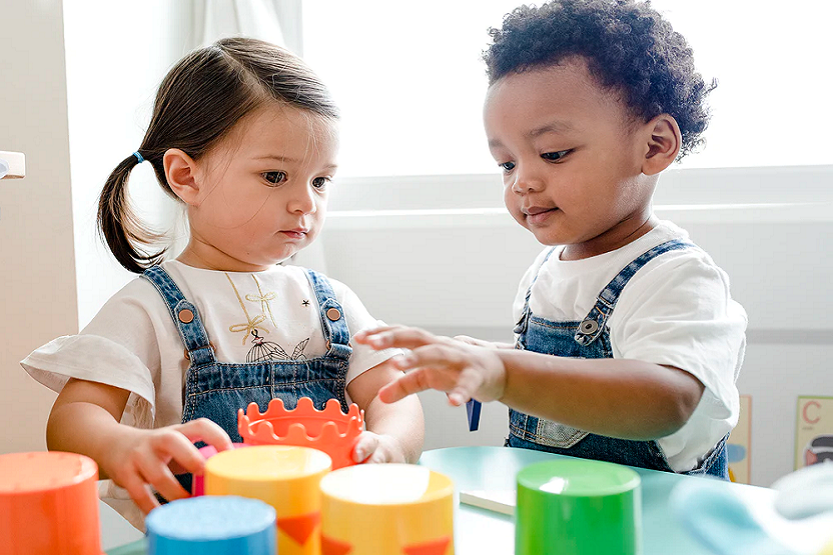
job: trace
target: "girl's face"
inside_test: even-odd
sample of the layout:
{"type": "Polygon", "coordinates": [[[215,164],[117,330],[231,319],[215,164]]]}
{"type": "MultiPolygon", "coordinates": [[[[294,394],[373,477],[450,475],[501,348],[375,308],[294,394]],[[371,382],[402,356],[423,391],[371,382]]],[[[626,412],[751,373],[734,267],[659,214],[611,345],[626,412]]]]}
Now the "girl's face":
{"type": "Polygon", "coordinates": [[[199,183],[198,197],[188,208],[191,241],[180,259],[184,262],[202,267],[232,271],[260,271],[288,258],[311,243],[319,233],[324,221],[329,188],[336,169],[337,135],[334,122],[311,112],[271,103],[242,119],[221,142],[196,162],[195,178],[199,183]]]}
{"type": "Polygon", "coordinates": [[[651,198],[656,178],[643,175],[641,169],[645,156],[645,146],[639,139],[645,135],[631,125],[625,105],[614,95],[598,86],[581,58],[558,65],[505,76],[489,88],[484,109],[485,126],[491,153],[503,170],[506,206],[515,219],[545,245],[567,244],[561,257],[565,259],[584,258],[612,250],[628,243],[651,216],[651,198]]]}

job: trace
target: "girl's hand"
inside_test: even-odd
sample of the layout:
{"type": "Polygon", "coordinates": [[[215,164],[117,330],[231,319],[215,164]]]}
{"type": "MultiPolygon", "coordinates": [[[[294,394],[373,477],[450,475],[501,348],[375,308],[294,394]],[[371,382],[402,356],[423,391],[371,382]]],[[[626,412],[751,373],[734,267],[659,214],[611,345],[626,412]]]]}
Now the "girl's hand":
{"type": "Polygon", "coordinates": [[[186,423],[152,430],[143,430],[121,426],[120,433],[102,463],[108,474],[116,484],[126,489],[141,510],[146,514],[159,505],[151,487],[169,501],[191,496],[174,477],[174,471],[180,469],[185,472],[200,473],[204,470],[204,459],[193,442],[203,441],[222,451],[232,448],[231,440],[221,427],[208,419],[201,418],[186,423]]]}
{"type": "Polygon", "coordinates": [[[410,353],[390,359],[394,367],[408,373],[379,390],[379,398],[386,403],[393,403],[411,394],[430,389],[434,389],[446,392],[450,403],[455,406],[462,405],[471,398],[486,402],[499,399],[503,396],[506,380],[506,371],[498,349],[469,344],[464,341],[433,335],[423,329],[394,326],[360,332],[354,337],[355,341],[378,350],[393,347],[411,349],[410,353]]]}
{"type": "Polygon", "coordinates": [[[381,435],[368,431],[363,431],[359,437],[353,451],[353,460],[357,463],[408,463],[401,445],[397,439],[388,435],[381,435]]]}

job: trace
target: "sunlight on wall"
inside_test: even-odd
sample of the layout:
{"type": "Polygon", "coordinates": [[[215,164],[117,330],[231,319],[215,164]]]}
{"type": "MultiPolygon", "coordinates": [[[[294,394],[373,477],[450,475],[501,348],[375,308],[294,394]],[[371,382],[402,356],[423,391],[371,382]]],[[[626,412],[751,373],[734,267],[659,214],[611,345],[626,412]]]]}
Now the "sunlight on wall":
{"type": "MultiPolygon", "coordinates": [[[[487,0],[476,2],[447,2],[432,0],[409,4],[375,1],[349,2],[326,0],[304,3],[304,57],[329,85],[343,111],[340,176],[361,176],[494,173],[498,170],[488,153],[480,116],[486,86],[485,69],[479,55],[489,42],[487,27],[500,25],[503,14],[520,4],[519,0],[487,0]]],[[[707,148],[688,157],[679,167],[726,167],[825,164],[833,163],[827,131],[833,124],[828,96],[833,81],[826,57],[833,49],[829,23],[833,18],[833,4],[824,0],[799,0],[777,10],[755,0],[698,0],[654,0],[653,4],[694,47],[696,65],[706,79],[717,78],[720,84],[711,97],[713,120],[706,134],[707,148]]]]}

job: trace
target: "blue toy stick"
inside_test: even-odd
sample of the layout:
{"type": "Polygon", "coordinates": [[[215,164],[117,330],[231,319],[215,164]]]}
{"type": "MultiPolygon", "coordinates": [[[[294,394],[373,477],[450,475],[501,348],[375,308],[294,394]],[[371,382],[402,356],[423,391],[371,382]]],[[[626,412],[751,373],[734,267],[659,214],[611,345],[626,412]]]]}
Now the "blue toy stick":
{"type": "Polygon", "coordinates": [[[474,431],[478,430],[479,426],[480,417],[481,409],[481,403],[471,398],[466,404],[467,415],[469,428],[469,431],[474,431]]]}

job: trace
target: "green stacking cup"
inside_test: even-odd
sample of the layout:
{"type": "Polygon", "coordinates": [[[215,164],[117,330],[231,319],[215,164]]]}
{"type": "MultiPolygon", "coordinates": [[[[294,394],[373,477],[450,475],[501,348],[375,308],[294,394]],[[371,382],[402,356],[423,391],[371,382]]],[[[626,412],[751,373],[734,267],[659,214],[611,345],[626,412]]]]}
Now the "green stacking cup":
{"type": "Polygon", "coordinates": [[[616,464],[590,460],[565,458],[529,465],[517,473],[517,502],[515,516],[516,528],[515,555],[638,555],[642,552],[640,476],[630,468],[616,464]]]}

